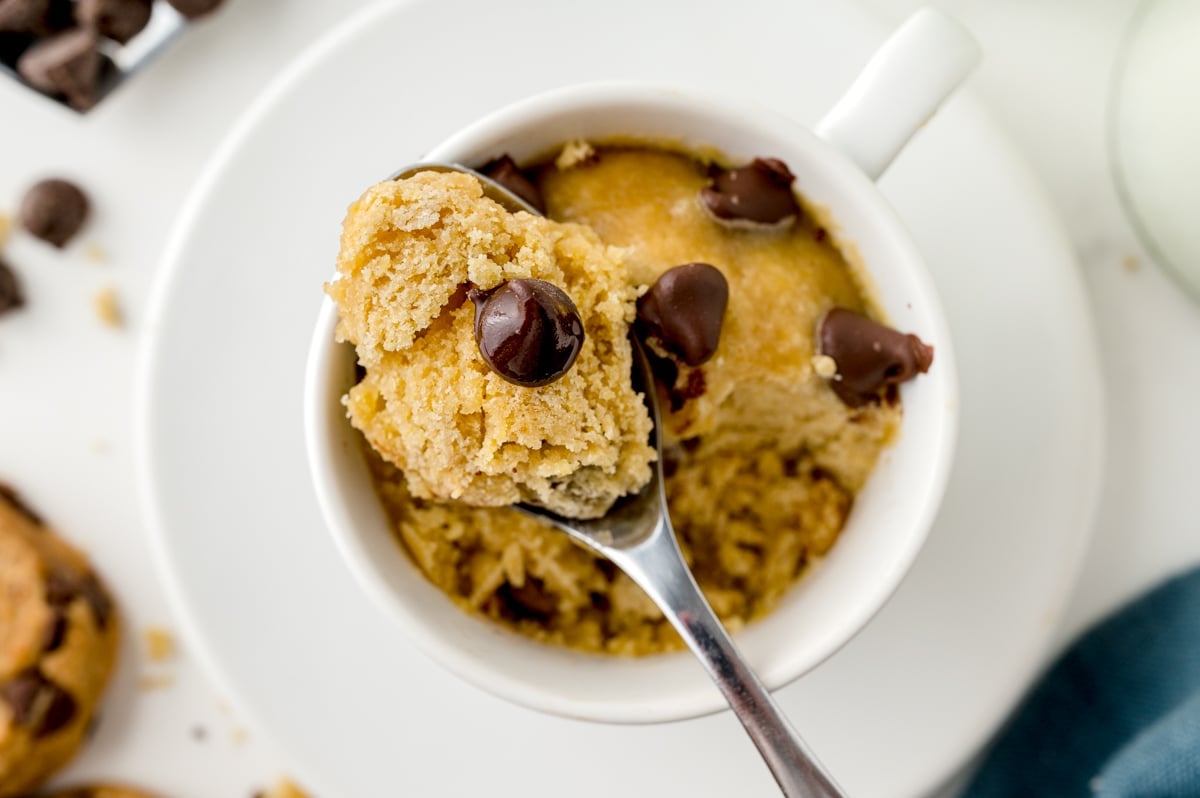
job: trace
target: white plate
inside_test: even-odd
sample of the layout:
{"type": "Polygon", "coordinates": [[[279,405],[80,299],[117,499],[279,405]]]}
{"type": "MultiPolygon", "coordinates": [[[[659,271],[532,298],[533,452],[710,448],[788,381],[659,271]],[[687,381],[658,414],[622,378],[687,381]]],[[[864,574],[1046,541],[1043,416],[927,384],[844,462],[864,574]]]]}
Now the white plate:
{"type": "MultiPolygon", "coordinates": [[[[343,209],[365,187],[486,111],[555,85],[606,78],[639,78],[740,92],[812,122],[840,94],[885,32],[854,7],[815,0],[741,0],[718,15],[686,1],[610,0],[581,14],[554,3],[447,1],[377,6],[336,30],[266,92],[222,147],[182,214],[157,285],[140,382],[140,472],[155,549],[189,636],[223,686],[291,752],[298,774],[323,796],[610,795],[775,795],[767,772],[728,713],[669,726],[617,727],[566,721],[510,706],[445,674],[411,647],[353,584],[320,520],[303,459],[301,396],[306,351],[324,280],[331,273],[343,209]]],[[[1030,174],[974,102],[960,97],[921,132],[882,182],[936,273],[959,351],[963,396],[960,449],[942,513],[920,560],[893,600],[861,635],[819,669],[779,694],[783,705],[839,779],[855,796],[914,796],[931,790],[965,762],[1002,720],[1041,663],[1087,542],[1102,456],[1100,386],[1085,296],[1070,248],[1030,174]]]]}

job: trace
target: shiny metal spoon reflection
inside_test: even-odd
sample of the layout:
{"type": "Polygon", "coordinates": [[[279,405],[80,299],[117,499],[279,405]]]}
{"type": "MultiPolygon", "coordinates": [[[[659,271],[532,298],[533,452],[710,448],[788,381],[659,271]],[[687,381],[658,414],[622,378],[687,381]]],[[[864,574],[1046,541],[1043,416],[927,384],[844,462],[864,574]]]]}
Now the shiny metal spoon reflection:
{"type": "MultiPolygon", "coordinates": [[[[649,482],[638,492],[622,498],[602,518],[586,520],[566,518],[539,507],[523,504],[515,508],[570,535],[575,541],[613,562],[648,594],[702,664],[747,731],[782,790],[790,798],[842,798],[844,794],[816,758],[741,655],[703,595],[682,556],[669,516],[662,470],[661,418],[649,363],[638,341],[632,338],[635,387],[641,392],[653,422],[652,441],[658,456],[649,482]]],[[[426,170],[469,173],[479,179],[486,195],[511,211],[539,212],[493,180],[458,164],[428,163],[413,165],[397,172],[391,179],[401,179],[426,170]]]]}

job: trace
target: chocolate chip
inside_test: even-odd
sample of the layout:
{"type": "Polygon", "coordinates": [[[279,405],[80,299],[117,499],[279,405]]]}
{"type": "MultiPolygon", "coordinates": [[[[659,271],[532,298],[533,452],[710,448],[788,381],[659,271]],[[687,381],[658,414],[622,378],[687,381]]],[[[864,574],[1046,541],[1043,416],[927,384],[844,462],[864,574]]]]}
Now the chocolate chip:
{"type": "Polygon", "coordinates": [[[151,0],[79,0],[75,9],[76,18],[80,24],[91,28],[100,34],[123,44],[127,42],[147,26],[153,9],[151,0]]]}
{"type": "Polygon", "coordinates": [[[603,593],[595,591],[589,591],[589,601],[593,609],[606,614],[611,608],[611,603],[607,595],[603,593]]]}
{"type": "Polygon", "coordinates": [[[186,18],[193,19],[201,17],[211,13],[218,9],[222,4],[223,0],[168,0],[169,4],[177,11],[186,18]]]}
{"type": "Polygon", "coordinates": [[[518,196],[541,213],[545,213],[544,200],[539,187],[529,176],[525,174],[511,157],[506,154],[483,165],[478,171],[518,196]]]}
{"type": "Polygon", "coordinates": [[[719,221],[741,221],[767,225],[775,225],[797,217],[801,211],[791,187],[795,179],[784,162],[773,158],[756,158],[748,166],[717,172],[711,185],[701,190],[700,196],[703,206],[719,221]]]}
{"type": "Polygon", "coordinates": [[[35,184],[26,192],[20,208],[20,218],[23,226],[33,235],[61,248],[79,232],[89,212],[89,202],[82,190],[72,183],[61,179],[48,179],[35,184]]]}
{"type": "Polygon", "coordinates": [[[43,525],[43,520],[20,496],[14,489],[7,485],[0,483],[0,500],[7,502],[11,507],[39,526],[43,525]]]}
{"type": "Polygon", "coordinates": [[[501,602],[500,609],[502,615],[510,620],[533,620],[541,622],[547,621],[555,614],[558,604],[556,599],[545,587],[543,581],[528,575],[521,587],[515,587],[509,583],[504,584],[497,590],[496,595],[501,602]]]}
{"type": "Polygon", "coordinates": [[[89,110],[96,102],[101,60],[97,47],[96,33],[86,29],[74,29],[39,42],[23,54],[17,63],[18,72],[30,85],[49,95],[63,98],[71,107],[81,111],[89,110]]]}
{"type": "Polygon", "coordinates": [[[44,28],[50,0],[0,0],[0,31],[25,33],[44,34],[44,28]]]}
{"type": "Polygon", "coordinates": [[[45,597],[48,604],[57,607],[65,607],[77,598],[81,598],[90,606],[98,627],[102,630],[106,629],[112,613],[112,602],[107,593],[96,577],[90,573],[80,577],[64,571],[52,571],[46,576],[45,597]]]}
{"type": "Polygon", "coordinates": [[[487,292],[472,288],[468,297],[476,304],[474,330],[479,352],[491,368],[509,382],[528,387],[544,386],[564,376],[572,366],[584,341],[584,329],[577,309],[570,297],[557,286],[543,280],[522,278],[508,281],[487,292]]]}
{"type": "Polygon", "coordinates": [[[4,261],[0,259],[0,315],[23,306],[24,300],[16,274],[4,261]]]}
{"type": "Polygon", "coordinates": [[[77,707],[71,695],[62,688],[47,679],[37,669],[29,669],[19,674],[0,687],[0,696],[11,708],[14,720],[18,725],[27,729],[36,737],[45,737],[67,726],[75,716],[77,707]]]}
{"type": "Polygon", "coordinates": [[[0,0],[0,34],[20,34],[32,37],[42,37],[65,30],[74,25],[73,12],[73,0],[0,0]]]}
{"type": "Polygon", "coordinates": [[[51,606],[51,619],[46,628],[43,637],[41,650],[48,653],[57,650],[64,641],[67,628],[67,620],[62,608],[51,606]]]}
{"type": "Polygon", "coordinates": [[[674,267],[662,273],[648,291],[637,301],[637,325],[643,338],[657,339],[667,350],[678,356],[688,365],[694,366],[704,363],[714,355],[718,346],[723,319],[729,296],[728,282],[717,268],[705,263],[691,263],[674,267]]]}
{"type": "Polygon", "coordinates": [[[697,369],[689,372],[684,386],[679,391],[682,397],[685,401],[697,398],[703,395],[706,391],[706,379],[703,370],[697,369]]]}
{"type": "Polygon", "coordinates": [[[847,406],[856,407],[881,400],[880,391],[914,378],[917,374],[927,372],[933,360],[934,349],[912,334],[903,334],[859,314],[843,308],[834,308],[825,314],[818,331],[820,351],[835,360],[837,371],[828,384],[847,406]]]}

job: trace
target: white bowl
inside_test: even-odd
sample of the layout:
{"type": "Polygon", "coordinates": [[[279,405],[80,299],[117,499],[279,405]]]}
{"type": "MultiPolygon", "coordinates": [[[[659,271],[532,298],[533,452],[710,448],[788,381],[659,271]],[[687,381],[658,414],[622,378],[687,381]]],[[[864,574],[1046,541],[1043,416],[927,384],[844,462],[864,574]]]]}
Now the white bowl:
{"type": "MultiPolygon", "coordinates": [[[[880,303],[893,325],[934,345],[936,354],[931,372],[901,387],[904,415],[898,440],[884,452],[868,483],[857,496],[843,533],[830,553],[791,589],[772,614],[737,633],[735,641],[769,689],[778,688],[810,670],[852,638],[888,600],[917,556],[937,511],[951,464],[957,420],[957,380],[949,331],[929,275],[908,233],[864,170],[880,172],[888,159],[856,156],[858,164],[809,130],[766,109],[726,98],[700,97],[667,87],[622,83],[570,87],[534,97],[487,116],[433,149],[427,159],[478,164],[507,152],[519,162],[545,154],[564,141],[622,136],[674,141],[701,149],[715,148],[737,163],[759,155],[781,158],[797,176],[796,187],[808,202],[829,211],[839,241],[851,242],[873,280],[880,303]]],[[[487,620],[464,613],[422,575],[398,541],[376,496],[361,450],[361,436],[348,423],[341,399],[355,380],[353,347],[333,342],[337,309],[326,299],[312,340],[305,395],[308,451],[316,492],[328,526],[357,581],[425,652],[469,682],[519,704],[560,715],[598,721],[640,723],[682,719],[716,711],[725,701],[687,652],[631,659],[581,653],[534,642],[487,620]]],[[[843,115],[826,126],[825,137],[845,142],[849,127],[843,115]]],[[[895,154],[911,130],[900,139],[873,148],[895,154]]],[[[381,164],[381,177],[404,164],[381,164]]]]}

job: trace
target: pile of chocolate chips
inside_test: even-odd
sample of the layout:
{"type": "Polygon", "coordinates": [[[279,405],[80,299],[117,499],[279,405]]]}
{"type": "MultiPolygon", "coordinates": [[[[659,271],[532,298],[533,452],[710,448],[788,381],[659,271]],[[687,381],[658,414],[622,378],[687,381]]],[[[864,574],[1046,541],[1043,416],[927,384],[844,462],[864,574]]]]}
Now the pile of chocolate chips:
{"type": "MultiPolygon", "coordinates": [[[[151,17],[154,0],[0,0],[0,63],[16,71],[29,85],[82,111],[88,110],[96,103],[116,69],[102,51],[105,47],[125,44],[145,28],[151,17]]],[[[163,0],[188,19],[198,18],[216,10],[223,0],[163,0]]]]}

